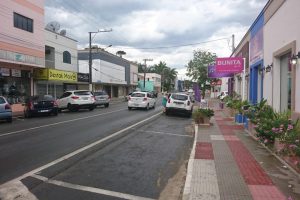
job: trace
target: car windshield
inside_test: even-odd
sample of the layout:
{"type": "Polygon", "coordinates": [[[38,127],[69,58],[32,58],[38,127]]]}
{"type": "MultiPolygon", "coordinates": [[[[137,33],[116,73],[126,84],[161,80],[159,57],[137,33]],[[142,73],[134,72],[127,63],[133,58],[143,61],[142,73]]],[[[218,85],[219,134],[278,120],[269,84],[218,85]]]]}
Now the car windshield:
{"type": "Polygon", "coordinates": [[[180,100],[184,101],[188,99],[188,96],[184,95],[176,94],[174,94],[170,97],[175,100],[180,100]]]}
{"type": "Polygon", "coordinates": [[[131,97],[145,97],[145,94],[143,93],[135,93],[131,94],[131,97]]]}
{"type": "Polygon", "coordinates": [[[103,95],[107,95],[108,94],[104,91],[100,91],[102,92],[94,92],[94,95],[97,96],[103,95]]]}
{"type": "Polygon", "coordinates": [[[0,104],[2,104],[6,103],[3,97],[0,97],[0,104]]]}
{"type": "Polygon", "coordinates": [[[76,95],[81,96],[87,95],[91,95],[91,92],[87,91],[78,91],[73,93],[76,95]]]}

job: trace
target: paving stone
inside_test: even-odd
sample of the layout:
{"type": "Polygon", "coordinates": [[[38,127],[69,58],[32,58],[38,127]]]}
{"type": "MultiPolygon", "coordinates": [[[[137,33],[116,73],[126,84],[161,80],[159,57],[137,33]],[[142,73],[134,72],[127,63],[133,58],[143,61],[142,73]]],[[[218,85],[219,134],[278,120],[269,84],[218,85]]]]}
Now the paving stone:
{"type": "Polygon", "coordinates": [[[207,142],[197,142],[196,145],[195,155],[195,159],[205,159],[212,160],[214,159],[213,152],[212,144],[207,142]]]}
{"type": "Polygon", "coordinates": [[[254,200],[286,200],[286,197],[278,190],[276,186],[272,186],[258,185],[249,185],[249,188],[253,197],[254,200]]]}
{"type": "Polygon", "coordinates": [[[191,192],[190,199],[193,200],[220,200],[220,196],[218,186],[217,176],[216,173],[215,164],[213,160],[208,160],[196,159],[198,160],[194,160],[193,177],[192,176],[191,192]]]}
{"type": "Polygon", "coordinates": [[[210,139],[213,140],[219,140],[224,141],[225,139],[223,135],[210,135],[210,139]]]}

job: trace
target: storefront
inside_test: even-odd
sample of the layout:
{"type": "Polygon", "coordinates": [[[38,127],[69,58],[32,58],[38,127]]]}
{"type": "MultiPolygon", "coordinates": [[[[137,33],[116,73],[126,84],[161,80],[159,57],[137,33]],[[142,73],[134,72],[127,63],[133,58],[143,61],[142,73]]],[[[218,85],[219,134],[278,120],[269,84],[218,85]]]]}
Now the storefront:
{"type": "Polygon", "coordinates": [[[34,71],[35,87],[35,95],[51,95],[55,98],[56,98],[60,97],[63,93],[64,91],[71,90],[76,90],[78,89],[77,80],[77,74],[76,72],[72,72],[64,71],[53,69],[35,69],[34,71]]]}
{"type": "Polygon", "coordinates": [[[30,77],[31,73],[30,69],[26,70],[6,67],[6,65],[9,66],[9,64],[4,65],[0,64],[0,96],[3,96],[7,98],[7,99],[11,104],[24,103],[26,98],[27,97],[31,95],[31,79],[30,77]]]}
{"type": "Polygon", "coordinates": [[[76,85],[78,85],[77,89],[80,90],[89,90],[89,74],[87,73],[77,73],[77,80],[78,84],[76,85]]]}

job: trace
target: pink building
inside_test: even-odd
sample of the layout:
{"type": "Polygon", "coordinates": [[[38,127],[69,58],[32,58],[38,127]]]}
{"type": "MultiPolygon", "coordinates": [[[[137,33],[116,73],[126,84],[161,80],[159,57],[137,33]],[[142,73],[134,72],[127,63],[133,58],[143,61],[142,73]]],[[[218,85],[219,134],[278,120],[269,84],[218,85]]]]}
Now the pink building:
{"type": "Polygon", "coordinates": [[[44,0],[0,0],[0,14],[1,12],[0,29],[0,96],[6,96],[11,103],[16,104],[24,102],[25,97],[33,94],[33,84],[32,73],[34,68],[43,68],[45,64],[45,50],[44,27],[44,0]]]}

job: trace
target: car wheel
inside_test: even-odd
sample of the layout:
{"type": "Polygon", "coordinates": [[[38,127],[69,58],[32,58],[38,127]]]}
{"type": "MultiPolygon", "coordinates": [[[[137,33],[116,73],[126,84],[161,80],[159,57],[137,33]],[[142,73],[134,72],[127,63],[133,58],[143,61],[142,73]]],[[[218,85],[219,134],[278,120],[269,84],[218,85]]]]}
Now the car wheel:
{"type": "Polygon", "coordinates": [[[169,111],[167,110],[166,109],[165,113],[168,117],[169,114],[169,111]]]}
{"type": "Polygon", "coordinates": [[[58,111],[54,111],[53,114],[55,116],[57,116],[59,111],[57,110],[58,111]]]}
{"type": "Polygon", "coordinates": [[[106,106],[104,107],[108,108],[109,107],[109,103],[108,103],[104,105],[106,106]]]}
{"type": "Polygon", "coordinates": [[[147,104],[146,109],[147,110],[149,110],[149,104],[147,104]]]}
{"type": "Polygon", "coordinates": [[[74,106],[70,104],[69,103],[67,107],[69,111],[73,112],[78,111],[78,110],[79,109],[74,106]]]}
{"type": "Polygon", "coordinates": [[[11,117],[5,120],[9,123],[12,123],[12,117],[11,117]]]}
{"type": "Polygon", "coordinates": [[[152,108],[155,109],[156,103],[154,103],[152,108]]]}
{"type": "Polygon", "coordinates": [[[62,112],[62,109],[60,108],[58,108],[57,112],[60,113],[62,112]]]}
{"type": "Polygon", "coordinates": [[[129,107],[128,106],[128,110],[131,110],[133,108],[129,107]]]}
{"type": "Polygon", "coordinates": [[[95,107],[96,106],[90,106],[89,109],[89,111],[93,111],[95,107]]]}

